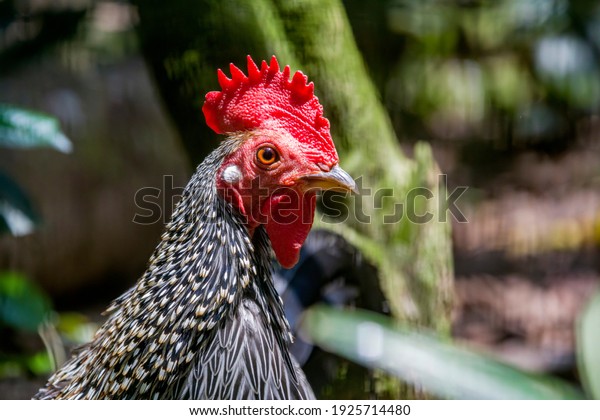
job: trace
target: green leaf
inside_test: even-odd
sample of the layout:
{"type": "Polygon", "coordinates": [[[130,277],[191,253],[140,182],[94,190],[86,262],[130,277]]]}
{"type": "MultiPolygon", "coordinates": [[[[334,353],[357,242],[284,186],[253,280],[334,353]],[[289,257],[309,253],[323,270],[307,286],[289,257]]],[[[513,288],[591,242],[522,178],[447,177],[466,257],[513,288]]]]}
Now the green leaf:
{"type": "Polygon", "coordinates": [[[52,365],[47,352],[42,351],[32,354],[0,354],[0,380],[6,378],[22,378],[31,374],[38,376],[45,376],[53,371],[52,365]]]}
{"type": "Polygon", "coordinates": [[[320,306],[308,309],[303,324],[303,332],[318,345],[327,350],[371,368],[380,368],[415,386],[422,387],[425,391],[443,398],[464,399],[580,399],[584,396],[570,385],[557,379],[523,372],[476,352],[462,348],[447,341],[394,324],[390,318],[363,311],[342,311],[320,306]]]}
{"type": "Polygon", "coordinates": [[[50,116],[44,114],[10,106],[0,104],[0,146],[16,148],[51,147],[65,153],[71,152],[72,148],[71,141],[61,132],[58,120],[50,116]]]}
{"type": "Polygon", "coordinates": [[[45,375],[53,371],[54,367],[48,353],[45,351],[41,351],[31,355],[27,356],[25,360],[27,368],[31,372],[35,375],[40,376],[45,375]]]}
{"type": "Polygon", "coordinates": [[[37,332],[38,325],[47,317],[51,309],[50,299],[37,286],[26,279],[23,275],[12,272],[0,272],[0,325],[5,325],[20,330],[24,330],[32,332],[37,332]]]}
{"type": "Polygon", "coordinates": [[[0,172],[0,233],[8,232],[15,236],[21,236],[29,234],[39,222],[40,218],[33,208],[32,204],[27,196],[24,192],[11,178],[0,172]]]}
{"type": "Polygon", "coordinates": [[[600,293],[596,293],[587,306],[580,318],[578,323],[577,336],[578,365],[584,388],[591,397],[595,399],[600,399],[600,293]]]}
{"type": "Polygon", "coordinates": [[[59,315],[57,328],[61,336],[73,343],[80,345],[85,343],[91,341],[99,326],[95,323],[90,321],[88,317],[80,313],[74,312],[61,312],[59,315]]]}

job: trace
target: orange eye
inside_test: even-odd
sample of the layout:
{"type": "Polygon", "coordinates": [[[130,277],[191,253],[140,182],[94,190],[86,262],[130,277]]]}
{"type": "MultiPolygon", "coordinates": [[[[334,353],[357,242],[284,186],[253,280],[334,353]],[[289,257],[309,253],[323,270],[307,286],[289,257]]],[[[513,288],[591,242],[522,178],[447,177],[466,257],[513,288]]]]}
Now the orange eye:
{"type": "Polygon", "coordinates": [[[268,146],[264,146],[259,149],[256,156],[258,163],[264,165],[268,166],[273,164],[279,160],[279,156],[276,150],[272,147],[268,146]]]}

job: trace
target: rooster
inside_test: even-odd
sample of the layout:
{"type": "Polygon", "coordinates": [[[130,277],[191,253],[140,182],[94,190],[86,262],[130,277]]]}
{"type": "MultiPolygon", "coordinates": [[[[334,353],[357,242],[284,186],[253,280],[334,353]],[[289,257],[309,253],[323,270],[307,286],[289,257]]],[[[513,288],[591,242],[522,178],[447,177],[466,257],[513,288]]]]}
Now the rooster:
{"type": "Polygon", "coordinates": [[[282,267],[294,267],[313,222],[317,191],[322,190],[354,191],[356,187],[352,178],[338,166],[338,156],[312,82],[298,70],[290,80],[290,67],[281,70],[275,57],[268,63],[263,61],[260,68],[247,57],[248,75],[232,64],[230,79],[219,69],[218,80],[222,90],[207,93],[202,110],[208,126],[225,137],[221,145],[200,164],[187,186],[144,273],[135,286],[113,302],[106,311],[108,318],[89,343],[78,349],[33,398],[40,399],[313,399],[315,395],[289,349],[293,337],[271,277],[273,255],[282,267]]]}

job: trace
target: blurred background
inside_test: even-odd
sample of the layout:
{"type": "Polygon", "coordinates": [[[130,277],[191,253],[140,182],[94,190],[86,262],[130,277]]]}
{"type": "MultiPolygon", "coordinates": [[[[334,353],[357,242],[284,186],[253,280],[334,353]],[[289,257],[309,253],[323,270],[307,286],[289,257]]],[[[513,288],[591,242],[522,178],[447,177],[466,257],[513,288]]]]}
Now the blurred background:
{"type": "MultiPolygon", "coordinates": [[[[453,290],[449,332],[455,340],[526,371],[558,376],[579,387],[581,378],[577,372],[576,321],[600,283],[600,136],[600,3],[581,0],[384,0],[372,1],[346,0],[341,2],[367,71],[386,110],[404,154],[412,158],[418,140],[429,144],[440,173],[447,174],[449,192],[460,185],[469,187],[456,203],[468,221],[462,224],[450,216],[453,290]]],[[[197,115],[179,112],[161,89],[143,20],[152,14],[127,1],[62,0],[0,0],[0,138],[0,327],[0,398],[29,398],[52,369],[37,329],[41,320],[55,319],[63,341],[70,345],[88,340],[108,302],[130,287],[141,274],[173,207],[176,191],[164,184],[184,187],[198,159],[181,141],[187,129],[180,119],[201,119],[200,105],[205,92],[188,87],[197,102],[197,115]],[[133,197],[144,186],[161,189],[156,201],[166,212],[164,220],[141,225],[131,222],[139,210],[133,197]],[[13,133],[24,126],[14,122],[15,112],[31,125],[61,123],[47,136],[32,134],[30,143],[13,133]]],[[[197,37],[165,20],[162,31],[150,38],[158,51],[161,36],[197,37]]],[[[197,141],[210,150],[215,144],[208,131],[197,134],[197,141]]],[[[389,312],[382,296],[380,312],[389,312]]]]}

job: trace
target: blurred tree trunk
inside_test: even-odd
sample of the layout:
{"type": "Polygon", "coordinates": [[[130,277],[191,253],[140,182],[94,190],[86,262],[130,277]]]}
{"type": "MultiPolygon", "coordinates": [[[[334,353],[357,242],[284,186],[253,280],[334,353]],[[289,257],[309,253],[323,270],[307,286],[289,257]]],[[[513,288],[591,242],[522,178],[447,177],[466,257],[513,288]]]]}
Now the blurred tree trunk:
{"type": "MultiPolygon", "coordinates": [[[[414,159],[407,158],[401,151],[387,113],[380,101],[357,48],[343,7],[339,0],[260,0],[249,2],[241,0],[170,1],[146,0],[138,2],[142,47],[170,113],[193,162],[198,163],[215,145],[215,135],[205,125],[200,109],[205,92],[218,89],[215,69],[222,68],[227,72],[230,61],[243,68],[248,53],[258,62],[275,54],[281,64],[289,64],[293,70],[302,69],[315,83],[317,93],[331,122],[332,132],[343,165],[369,192],[349,199],[349,216],[343,224],[325,220],[318,223],[340,232],[363,251],[379,267],[382,287],[395,317],[432,328],[444,334],[449,332],[452,289],[452,265],[449,224],[439,200],[446,192],[438,183],[438,168],[433,159],[429,145],[420,142],[415,148],[414,159]],[[417,215],[431,214],[428,223],[419,223],[417,215]],[[401,215],[397,204],[403,204],[401,215]],[[384,188],[385,194],[375,193],[384,188]]],[[[404,390],[394,397],[410,397],[410,391],[404,390]]]]}
{"type": "Polygon", "coordinates": [[[140,17],[139,31],[142,51],[156,79],[158,88],[165,102],[167,110],[173,120],[193,164],[197,165],[218,144],[218,137],[206,126],[201,110],[206,92],[220,89],[216,76],[216,69],[221,68],[228,73],[229,63],[235,63],[244,69],[247,54],[252,55],[258,63],[263,58],[268,59],[276,52],[280,62],[295,64],[282,24],[270,0],[245,1],[241,0],[176,0],[172,1],[150,0],[134,0],[137,5],[140,17]]]}

